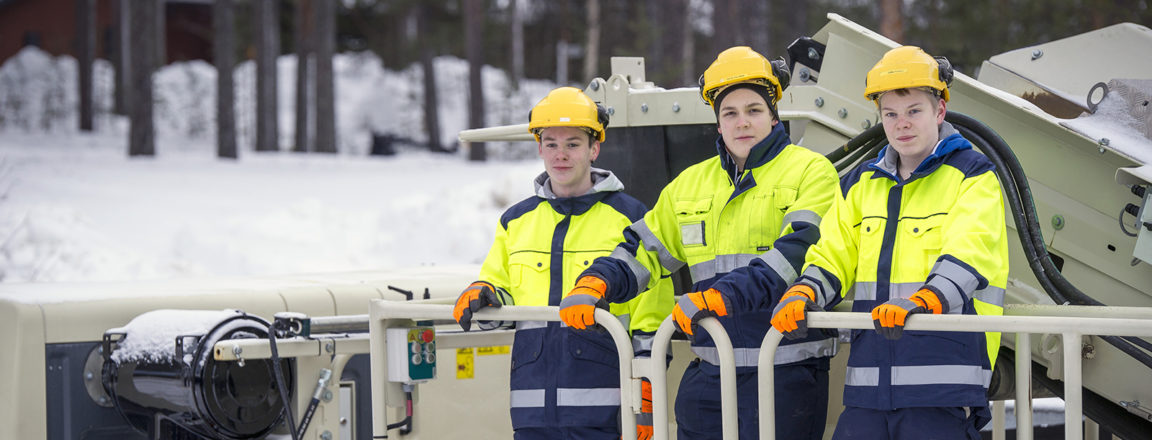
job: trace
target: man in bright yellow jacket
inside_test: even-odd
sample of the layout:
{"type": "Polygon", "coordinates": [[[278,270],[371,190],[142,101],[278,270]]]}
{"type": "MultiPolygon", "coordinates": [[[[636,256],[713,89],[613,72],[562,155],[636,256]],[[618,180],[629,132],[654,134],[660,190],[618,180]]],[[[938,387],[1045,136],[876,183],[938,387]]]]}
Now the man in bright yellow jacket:
{"type": "MultiPolygon", "coordinates": [[[[771,62],[748,47],[739,46],[722,51],[701,77],[701,95],[717,114],[719,136],[715,144],[717,156],[687,168],[663,189],[655,207],[625,232],[627,239],[609,257],[597,259],[562,303],[561,318],[577,329],[594,323],[592,312],[599,302],[624,302],[685,265],[692,276],[692,293],[683,294],[673,312],[680,330],[693,337],[692,350],[699,358],[690,363],[679,386],[675,404],[678,438],[719,439],[722,433],[719,376],[719,356],[712,338],[693,327],[703,317],[716,316],[734,345],[737,366],[739,432],[742,439],[759,438],[756,362],[761,342],[770,327],[771,309],[797,275],[808,247],[818,239],[820,220],[837,195],[837,174],[825,157],[792,143],[775,109],[790,76],[783,61],[771,62]],[[753,271],[737,272],[737,268],[758,268],[753,271]]],[[[815,330],[809,336],[782,346],[777,357],[777,409],[785,403],[799,403],[777,414],[777,438],[821,440],[826,416],[829,358],[835,353],[836,339],[815,330]]]]}
{"type": "Polygon", "coordinates": [[[1002,315],[1008,265],[1005,216],[1000,187],[991,162],[944,120],[952,71],[945,58],[932,58],[917,47],[905,46],[890,50],[867,74],[865,95],[877,103],[889,144],[874,158],[850,172],[841,181],[843,196],[827,214],[821,226],[821,240],[808,251],[803,274],[777,306],[772,324],[787,337],[806,334],[805,311],[829,309],[854,290],[853,312],[871,312],[876,331],[853,330],[844,394],[845,410],[839,419],[833,439],[928,438],[947,440],[980,439],[979,430],[990,419],[986,393],[999,344],[999,333],[902,331],[908,316],[916,313],[986,315],[1002,315]]]}
{"type": "MultiPolygon", "coordinates": [[[[623,238],[623,229],[641,218],[647,207],[622,192],[623,184],[609,171],[591,167],[600,150],[608,122],[608,113],[577,88],[564,87],[553,90],[531,110],[529,128],[538,141],[538,151],[546,170],[534,180],[536,194],[509,208],[501,217],[494,241],[477,280],[459,296],[453,315],[465,331],[470,330],[473,313],[485,307],[499,307],[503,305],[559,306],[564,289],[598,256],[608,255],[623,238]]],[[[619,439],[620,403],[618,357],[613,340],[606,332],[577,332],[556,322],[518,322],[511,357],[511,416],[515,439],[619,439]]],[[[627,303],[612,305],[611,310],[632,333],[637,356],[647,356],[651,338],[672,307],[672,283],[666,279],[627,303]]]]}

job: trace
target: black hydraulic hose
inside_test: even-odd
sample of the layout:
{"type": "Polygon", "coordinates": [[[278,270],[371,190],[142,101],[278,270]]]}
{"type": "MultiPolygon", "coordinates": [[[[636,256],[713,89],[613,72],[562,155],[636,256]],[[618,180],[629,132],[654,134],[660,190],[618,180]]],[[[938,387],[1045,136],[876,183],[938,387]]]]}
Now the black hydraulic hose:
{"type": "Polygon", "coordinates": [[[854,162],[851,165],[848,169],[852,169],[867,161],[871,160],[879,155],[880,151],[888,145],[888,139],[885,137],[879,137],[876,142],[872,144],[866,153],[854,162]]]}
{"type": "Polygon", "coordinates": [[[858,162],[863,158],[867,157],[870,152],[875,151],[886,143],[886,137],[882,134],[870,139],[865,142],[849,155],[835,164],[836,172],[843,172],[846,170],[850,170],[855,167],[858,162]]]}
{"type": "Polygon", "coordinates": [[[299,436],[293,414],[291,410],[291,402],[286,387],[286,380],[283,373],[277,347],[275,334],[277,330],[275,327],[279,321],[274,321],[273,325],[268,329],[268,334],[272,365],[275,380],[277,388],[284,405],[284,411],[291,436],[293,440],[299,440],[299,436]]]}
{"type": "MultiPolygon", "coordinates": [[[[949,112],[950,117],[954,115],[954,120],[950,120],[965,137],[984,152],[986,156],[994,163],[1010,204],[1013,217],[1017,224],[1017,231],[1034,274],[1044,289],[1057,304],[1066,304],[1074,302],[1078,305],[1104,305],[1074,287],[1054,265],[1043,241],[1030,190],[1021,166],[1009,147],[996,133],[982,123],[962,114],[949,112]]],[[[1152,344],[1136,338],[1124,338],[1102,335],[1098,337],[1152,370],[1152,356],[1133,345],[1138,345],[1148,351],[1152,344]]]]}
{"type": "Polygon", "coordinates": [[[835,164],[852,152],[857,150],[867,142],[879,137],[884,137],[883,125],[877,124],[849,140],[842,146],[826,155],[828,160],[835,164]]]}

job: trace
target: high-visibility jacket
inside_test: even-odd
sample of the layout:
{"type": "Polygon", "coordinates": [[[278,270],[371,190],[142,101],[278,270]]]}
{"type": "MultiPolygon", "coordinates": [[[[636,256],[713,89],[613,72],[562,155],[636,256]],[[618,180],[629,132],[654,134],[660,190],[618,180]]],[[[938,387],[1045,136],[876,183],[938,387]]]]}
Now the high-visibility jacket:
{"type": "MultiPolygon", "coordinates": [[[[842,179],[843,198],[830,210],[821,226],[821,239],[808,253],[801,281],[815,288],[817,303],[828,310],[852,290],[854,294],[853,312],[867,312],[893,298],[906,298],[926,286],[938,293],[947,314],[1001,315],[1009,266],[1004,211],[1000,186],[992,164],[946,122],[941,127],[941,141],[906,181],[897,176],[897,154],[889,145],[875,158],[853,170],[842,179]]],[[[902,339],[888,340],[873,330],[853,330],[844,397],[844,405],[883,410],[912,407],[987,407],[986,390],[999,344],[999,333],[977,333],[904,331],[902,339]]]]}
{"type": "MultiPolygon", "coordinates": [[[[594,187],[589,194],[561,199],[552,192],[545,173],[535,179],[536,195],[514,205],[502,215],[493,244],[482,267],[480,278],[510,293],[516,305],[533,306],[558,306],[564,292],[574,284],[578,276],[597,256],[608,255],[623,238],[624,228],[641,217],[646,209],[642,203],[622,192],[623,185],[611,172],[592,168],[594,187]]],[[[544,322],[523,321],[518,323],[511,358],[511,411],[513,428],[566,427],[617,427],[620,401],[618,355],[612,338],[603,331],[577,331],[561,325],[560,321],[544,322]]],[[[672,282],[653,284],[653,289],[624,304],[612,304],[611,309],[633,333],[634,345],[651,348],[650,338],[673,306],[672,282]]]]}
{"type": "MultiPolygon", "coordinates": [[[[771,311],[789,284],[795,280],[809,246],[818,240],[821,217],[836,198],[838,181],[835,169],[825,157],[792,143],[781,123],[763,140],[751,149],[743,171],[738,172],[721,138],[716,145],[718,155],[687,168],[663,189],[655,207],[624,232],[628,240],[615,249],[610,258],[600,258],[584,274],[600,276],[607,284],[606,298],[612,302],[625,301],[687,264],[695,292],[717,287],[734,305],[727,316],[719,318],[733,344],[739,373],[755,371],[760,345],[770,326],[771,311]],[[754,274],[732,273],[734,269],[749,266],[760,268],[754,274]]],[[[814,330],[807,339],[786,342],[777,353],[777,365],[833,356],[837,341],[814,330]]],[[[712,338],[702,331],[695,338],[691,349],[704,361],[718,366],[718,355],[712,338]]]]}

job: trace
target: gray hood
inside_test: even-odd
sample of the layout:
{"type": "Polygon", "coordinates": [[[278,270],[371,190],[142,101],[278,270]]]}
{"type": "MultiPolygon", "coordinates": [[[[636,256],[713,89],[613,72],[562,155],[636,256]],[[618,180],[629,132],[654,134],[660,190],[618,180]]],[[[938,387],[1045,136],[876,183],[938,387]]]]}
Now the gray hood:
{"type": "MultiPolygon", "coordinates": [[[[623,183],[610,171],[593,167],[591,169],[591,177],[594,185],[588,193],[605,192],[618,192],[624,189],[623,183]]],[[[545,199],[559,199],[552,190],[547,172],[543,172],[534,179],[535,195],[545,199]]]]}

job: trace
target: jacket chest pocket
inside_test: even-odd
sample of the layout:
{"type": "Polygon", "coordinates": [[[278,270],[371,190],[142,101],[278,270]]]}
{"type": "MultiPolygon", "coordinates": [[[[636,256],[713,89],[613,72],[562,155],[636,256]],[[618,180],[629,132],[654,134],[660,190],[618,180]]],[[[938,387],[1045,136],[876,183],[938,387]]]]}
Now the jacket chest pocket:
{"type": "Polygon", "coordinates": [[[884,231],[886,223],[886,219],[881,217],[867,217],[863,219],[858,227],[859,245],[859,266],[861,269],[868,268],[874,272],[878,264],[880,251],[884,244],[884,231]]]}
{"type": "Polygon", "coordinates": [[[674,201],[673,207],[680,232],[681,244],[686,252],[707,247],[711,238],[707,233],[709,217],[712,207],[712,198],[701,198],[699,199],[686,199],[674,201]]]}
{"type": "Polygon", "coordinates": [[[901,258],[914,259],[919,259],[925,272],[929,270],[941,253],[944,235],[943,227],[944,215],[937,215],[921,219],[902,219],[900,227],[901,240],[900,247],[902,253],[901,258]]]}
{"type": "Polygon", "coordinates": [[[512,287],[524,295],[527,302],[522,301],[522,295],[517,295],[517,305],[546,305],[550,279],[549,275],[551,258],[549,253],[528,251],[522,251],[509,254],[509,281],[512,287]]]}
{"type": "Polygon", "coordinates": [[[761,253],[771,249],[775,241],[780,237],[783,227],[783,218],[786,213],[797,200],[797,189],[789,187],[774,187],[770,192],[749,194],[748,198],[744,200],[745,204],[742,209],[746,212],[746,224],[742,226],[738,232],[748,231],[745,243],[755,248],[747,250],[750,252],[761,253]]]}

